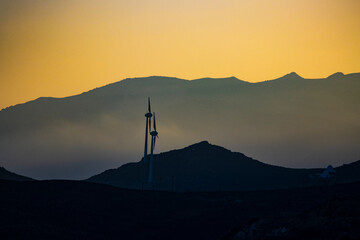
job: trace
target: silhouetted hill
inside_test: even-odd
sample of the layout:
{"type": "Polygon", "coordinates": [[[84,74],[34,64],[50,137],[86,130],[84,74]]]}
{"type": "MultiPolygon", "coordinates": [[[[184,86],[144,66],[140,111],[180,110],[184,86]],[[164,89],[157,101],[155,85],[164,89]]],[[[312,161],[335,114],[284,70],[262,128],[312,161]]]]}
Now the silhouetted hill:
{"type": "Polygon", "coordinates": [[[1,180],[5,180],[22,181],[28,181],[33,180],[33,179],[23,176],[13,173],[5,169],[4,167],[0,167],[0,178],[1,180]]]}
{"type": "Polygon", "coordinates": [[[159,139],[156,152],[161,152],[183,147],[190,142],[196,142],[205,139],[236,151],[244,152],[267,163],[281,166],[303,168],[337,166],[360,159],[360,134],[360,112],[357,108],[360,104],[360,73],[348,74],[337,74],[321,79],[305,79],[294,72],[277,79],[256,83],[241,81],[234,77],[217,79],[207,78],[190,81],[176,78],[155,76],[142,78],[130,78],[75,96],[64,98],[41,98],[0,111],[0,163],[16,171],[20,168],[27,175],[39,178],[73,178],[82,179],[99,171],[111,168],[139,159],[143,150],[145,117],[147,97],[151,96],[152,110],[157,113],[158,121],[159,139]]]}
{"type": "Polygon", "coordinates": [[[341,72],[337,72],[327,77],[327,79],[342,79],[346,76],[341,72]]]}
{"type": "Polygon", "coordinates": [[[0,235],[2,240],[31,239],[69,239],[118,239],[137,240],[148,239],[165,240],[202,239],[212,240],[225,239],[240,239],[241,235],[248,239],[356,239],[360,238],[359,219],[359,192],[360,184],[356,183],[332,185],[320,187],[269,191],[200,193],[179,193],[127,190],[104,185],[78,181],[34,181],[20,182],[0,180],[0,235]]]}
{"type": "Polygon", "coordinates": [[[285,81],[296,81],[303,80],[305,79],[300,76],[295,72],[290,72],[292,73],[287,74],[282,77],[278,78],[274,80],[271,81],[275,81],[278,82],[285,81]]]}
{"type": "Polygon", "coordinates": [[[326,169],[293,169],[275,166],[263,163],[248,157],[243,154],[230,151],[224,148],[218,146],[212,145],[204,141],[182,149],[158,154],[154,156],[154,184],[147,183],[148,175],[148,163],[143,161],[125,164],[117,169],[108,170],[98,175],[89,178],[88,181],[108,184],[124,188],[139,189],[150,189],[174,191],[223,191],[246,190],[256,190],[290,188],[327,184],[339,182],[349,182],[360,181],[360,161],[334,169],[337,172],[332,176],[325,178],[320,176],[326,169]]]}

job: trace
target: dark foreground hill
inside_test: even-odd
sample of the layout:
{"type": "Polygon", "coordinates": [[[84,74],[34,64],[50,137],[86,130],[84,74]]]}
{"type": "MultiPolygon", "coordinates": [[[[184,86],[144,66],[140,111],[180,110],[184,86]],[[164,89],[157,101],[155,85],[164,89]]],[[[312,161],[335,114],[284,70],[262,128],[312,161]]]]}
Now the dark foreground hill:
{"type": "Polygon", "coordinates": [[[0,178],[1,180],[5,180],[22,181],[28,181],[33,180],[33,179],[23,176],[13,173],[5,169],[4,167],[0,167],[0,178]]]}
{"type": "Polygon", "coordinates": [[[0,180],[0,238],[4,240],[27,239],[87,239],[137,239],[171,239],[175,240],[192,239],[292,239],[359,239],[360,235],[360,192],[360,183],[352,183],[319,187],[270,191],[195,193],[180,193],[128,190],[93,183],[70,181],[36,181],[20,182],[0,180]]]}
{"type": "Polygon", "coordinates": [[[311,186],[335,183],[360,181],[360,162],[356,162],[349,165],[344,165],[335,169],[335,173],[327,173],[325,169],[293,169],[275,166],[263,163],[248,157],[241,153],[233,152],[222,147],[210,144],[206,141],[204,141],[179,150],[171,151],[154,155],[154,182],[151,184],[147,183],[148,175],[148,162],[141,161],[136,163],[125,164],[117,169],[108,170],[98,175],[89,178],[88,181],[108,184],[124,188],[137,189],[145,189],[175,191],[213,191],[258,190],[289,188],[311,186]]]}

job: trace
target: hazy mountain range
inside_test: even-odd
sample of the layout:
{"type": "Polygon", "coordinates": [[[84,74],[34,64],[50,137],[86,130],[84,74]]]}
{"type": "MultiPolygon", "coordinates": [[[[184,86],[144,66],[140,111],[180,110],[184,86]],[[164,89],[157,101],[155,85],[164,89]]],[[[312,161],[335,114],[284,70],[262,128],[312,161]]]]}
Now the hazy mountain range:
{"type": "Polygon", "coordinates": [[[325,169],[292,169],[266,164],[248,157],[241,153],[233,152],[219,146],[212,145],[204,141],[179,150],[175,150],[159,154],[154,156],[154,181],[150,185],[148,182],[148,163],[143,160],[139,162],[126,164],[116,169],[108,170],[98,175],[91,177],[88,181],[107,184],[123,188],[174,191],[186,192],[191,191],[233,191],[256,190],[282,189],[322,185],[360,181],[360,161],[334,168],[328,167],[334,172],[330,175],[324,174],[325,169]]]}
{"type": "Polygon", "coordinates": [[[323,79],[303,79],[294,72],[277,79],[256,83],[251,83],[239,80],[234,77],[218,79],[207,78],[190,81],[176,78],[164,77],[152,77],[127,79],[75,96],[64,98],[40,98],[36,100],[4,109],[0,113],[0,164],[21,174],[36,178],[64,178],[83,179],[107,169],[117,167],[125,163],[139,161],[143,154],[147,97],[151,97],[152,110],[156,112],[159,137],[156,153],[184,147],[204,139],[233,151],[240,152],[266,163],[288,167],[325,167],[332,163],[334,167],[360,159],[360,110],[360,73],[348,74],[337,73],[323,79]]]}

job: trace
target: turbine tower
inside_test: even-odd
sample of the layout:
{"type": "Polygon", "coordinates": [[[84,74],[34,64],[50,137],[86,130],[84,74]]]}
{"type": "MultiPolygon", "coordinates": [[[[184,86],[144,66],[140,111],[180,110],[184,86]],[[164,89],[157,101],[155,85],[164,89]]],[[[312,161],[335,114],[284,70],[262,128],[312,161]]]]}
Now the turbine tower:
{"type": "Polygon", "coordinates": [[[152,115],[151,110],[150,99],[148,96],[148,111],[145,115],[146,119],[146,124],[145,139],[144,156],[144,162],[148,161],[147,160],[147,156],[148,142],[148,133],[151,132],[151,119],[152,115]]]}
{"type": "Polygon", "coordinates": [[[150,132],[151,138],[151,152],[149,164],[149,176],[148,180],[150,184],[153,180],[153,153],[155,148],[156,138],[158,138],[158,132],[156,130],[156,124],[155,113],[153,113],[154,118],[153,119],[154,129],[155,130],[150,132]]]}

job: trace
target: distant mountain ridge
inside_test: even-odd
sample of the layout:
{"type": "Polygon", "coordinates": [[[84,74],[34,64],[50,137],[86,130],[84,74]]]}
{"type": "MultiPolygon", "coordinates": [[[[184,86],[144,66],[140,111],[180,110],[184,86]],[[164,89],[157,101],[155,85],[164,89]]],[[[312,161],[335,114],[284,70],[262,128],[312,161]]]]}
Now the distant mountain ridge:
{"type": "Polygon", "coordinates": [[[87,181],[107,184],[123,188],[138,189],[146,189],[184,192],[189,191],[229,191],[262,190],[291,188],[323,185],[346,182],[353,182],[360,181],[360,161],[347,165],[341,167],[335,168],[336,173],[331,177],[325,179],[320,175],[325,169],[293,169],[275,166],[263,163],[248,157],[241,153],[232,152],[222,147],[210,144],[206,141],[201,142],[181,149],[158,154],[154,156],[154,183],[148,183],[148,163],[142,159],[140,162],[126,164],[116,169],[111,169],[90,178],[87,181]]]}
{"type": "Polygon", "coordinates": [[[236,151],[241,151],[270,164],[292,167],[325,167],[330,164],[337,166],[360,159],[360,151],[358,147],[360,142],[360,114],[358,108],[360,101],[360,73],[346,74],[337,73],[322,79],[305,79],[293,72],[280,78],[258,83],[251,83],[239,80],[235,77],[214,79],[206,78],[190,81],[177,78],[155,76],[142,78],[130,78],[74,96],[63,98],[41,98],[27,103],[14,106],[0,111],[0,154],[1,164],[17,171],[21,169],[26,175],[41,179],[52,178],[72,178],[82,179],[97,172],[139,159],[143,150],[144,126],[147,96],[151,97],[153,109],[157,114],[160,139],[157,150],[162,152],[205,139],[236,151]]]}
{"type": "Polygon", "coordinates": [[[304,78],[299,75],[295,72],[290,73],[283,76],[272,80],[268,80],[256,82],[250,82],[239,79],[233,76],[232,77],[218,78],[212,78],[208,77],[190,80],[183,79],[174,77],[158,76],[141,77],[133,78],[128,78],[100,87],[94,89],[80,94],[62,98],[48,97],[40,97],[31,101],[22,104],[18,104],[13,106],[10,106],[0,110],[1,111],[8,110],[14,107],[21,106],[25,104],[31,103],[35,101],[44,101],[52,99],[63,99],[72,98],[81,95],[91,94],[98,91],[111,87],[113,87],[121,83],[137,80],[138,81],[150,80],[151,81],[156,80],[160,83],[165,80],[166,81],[173,81],[186,82],[190,83],[195,84],[206,81],[207,83],[211,82],[213,83],[217,83],[221,82],[222,84],[227,83],[234,83],[239,84],[243,83],[250,84],[262,84],[267,83],[271,81],[292,80],[296,79],[301,80],[299,79],[308,80],[321,80],[332,79],[341,80],[345,79],[349,77],[360,77],[360,73],[355,73],[345,74],[341,72],[337,72],[332,74],[325,78],[319,78],[315,79],[311,78],[310,79],[304,78]]]}

